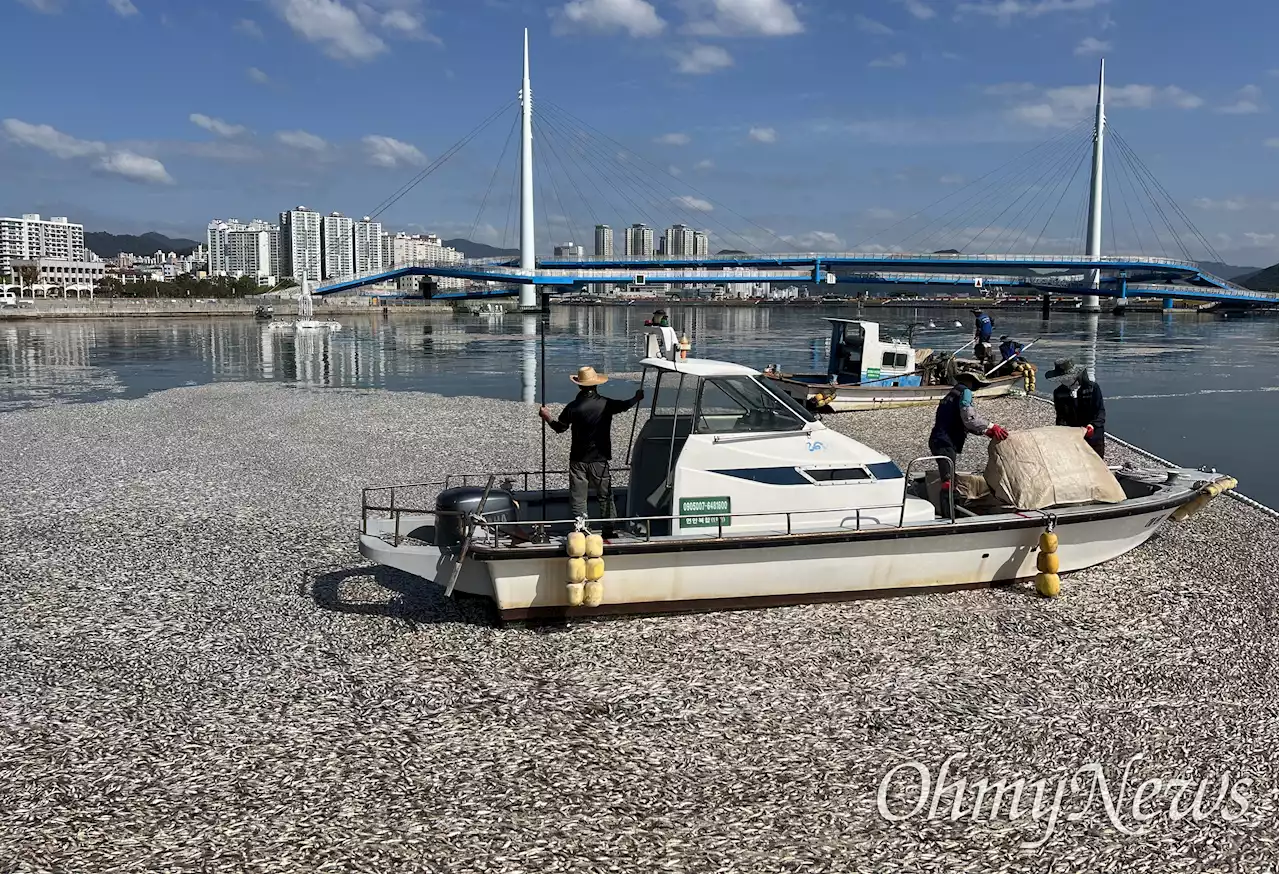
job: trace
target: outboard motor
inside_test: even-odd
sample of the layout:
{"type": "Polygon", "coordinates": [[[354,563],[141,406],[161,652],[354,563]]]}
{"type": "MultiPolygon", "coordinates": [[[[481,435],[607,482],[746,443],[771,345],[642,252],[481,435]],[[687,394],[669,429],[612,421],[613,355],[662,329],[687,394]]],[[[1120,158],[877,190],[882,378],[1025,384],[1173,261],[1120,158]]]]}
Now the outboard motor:
{"type": "Polygon", "coordinates": [[[494,487],[490,490],[486,500],[484,487],[464,486],[445,490],[436,499],[436,545],[443,551],[458,547],[465,537],[469,516],[474,513],[483,513],[486,520],[492,522],[514,522],[519,520],[519,505],[510,491],[494,487]]]}

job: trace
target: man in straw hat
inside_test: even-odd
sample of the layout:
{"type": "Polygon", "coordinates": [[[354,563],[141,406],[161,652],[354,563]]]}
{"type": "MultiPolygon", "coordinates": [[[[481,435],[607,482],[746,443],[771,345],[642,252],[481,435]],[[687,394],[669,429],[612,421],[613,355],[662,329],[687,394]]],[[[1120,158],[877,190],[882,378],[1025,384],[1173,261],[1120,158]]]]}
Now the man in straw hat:
{"type": "Polygon", "coordinates": [[[1046,377],[1057,381],[1059,385],[1054,389],[1053,398],[1056,414],[1056,425],[1084,428],[1086,441],[1101,458],[1105,458],[1105,407],[1102,393],[1098,384],[1089,379],[1088,373],[1069,358],[1055,360],[1054,368],[1047,373],[1046,377]]]}
{"type": "Polygon", "coordinates": [[[569,476],[571,511],[574,518],[587,517],[587,502],[590,487],[596,488],[602,518],[611,519],[617,516],[612,494],[610,469],[611,453],[611,428],[613,416],[628,410],[644,398],[643,390],[637,390],[630,400],[617,400],[601,395],[596,388],[608,381],[608,377],[597,373],[592,366],[583,366],[569,379],[581,388],[576,398],[566,405],[556,420],[545,405],[540,408],[539,415],[557,434],[571,429],[569,476]]]}
{"type": "Polygon", "coordinates": [[[973,406],[973,392],[988,382],[981,374],[961,371],[956,377],[956,383],[938,405],[935,415],[935,423],[929,438],[929,448],[932,455],[941,457],[938,462],[941,485],[939,511],[941,515],[948,515],[951,498],[951,492],[957,457],[963,450],[968,434],[981,434],[997,442],[1007,439],[1008,433],[1002,426],[984,421],[973,406]]]}

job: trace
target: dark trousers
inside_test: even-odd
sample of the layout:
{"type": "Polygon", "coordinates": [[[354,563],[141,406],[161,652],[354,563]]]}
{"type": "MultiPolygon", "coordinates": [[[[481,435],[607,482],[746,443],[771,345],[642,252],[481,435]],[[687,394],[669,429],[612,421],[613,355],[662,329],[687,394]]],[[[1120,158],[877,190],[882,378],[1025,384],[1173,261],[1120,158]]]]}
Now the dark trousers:
{"type": "Polygon", "coordinates": [[[574,518],[588,516],[588,497],[590,488],[596,489],[601,518],[613,518],[617,516],[612,492],[610,464],[607,460],[598,462],[569,462],[569,480],[571,513],[574,518]]]}
{"type": "Polygon", "coordinates": [[[931,455],[944,457],[936,460],[943,487],[940,493],[938,511],[941,516],[950,517],[950,508],[953,497],[949,493],[953,485],[956,470],[957,452],[953,445],[930,441],[929,446],[931,455]]]}
{"type": "Polygon", "coordinates": [[[1097,453],[1099,457],[1105,459],[1105,433],[1096,428],[1091,437],[1086,441],[1091,448],[1097,453]]]}

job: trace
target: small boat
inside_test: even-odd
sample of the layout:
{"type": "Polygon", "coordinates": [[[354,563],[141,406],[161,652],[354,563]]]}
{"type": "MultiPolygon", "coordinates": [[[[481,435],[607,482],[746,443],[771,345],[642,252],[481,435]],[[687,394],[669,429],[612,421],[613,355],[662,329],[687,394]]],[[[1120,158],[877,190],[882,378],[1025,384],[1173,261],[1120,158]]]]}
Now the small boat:
{"type": "Polygon", "coordinates": [[[848,298],[836,295],[824,295],[821,299],[822,304],[838,304],[846,302],[848,298]]]}
{"type": "MultiPolygon", "coordinates": [[[[951,390],[956,372],[967,369],[982,372],[980,363],[934,354],[927,350],[916,351],[907,340],[881,339],[879,324],[871,321],[827,318],[831,330],[827,373],[788,374],[771,367],[764,375],[778,383],[793,399],[813,410],[824,412],[844,412],[896,407],[936,404],[951,390]]],[[[1016,388],[1025,388],[1026,378],[1021,373],[994,378],[973,393],[979,397],[995,397],[1007,395],[1016,388]]]]}
{"type": "Polygon", "coordinates": [[[653,378],[648,413],[642,426],[637,406],[627,469],[615,470],[615,500],[626,513],[615,519],[572,519],[564,473],[491,471],[453,475],[440,482],[363,489],[359,551],[370,560],[432,582],[447,594],[466,593],[492,600],[502,621],[623,613],[686,612],[831,601],[881,594],[968,588],[1032,578],[1044,556],[1037,547],[1054,554],[1048,574],[1078,570],[1114,559],[1147,542],[1169,519],[1189,516],[1235,482],[1229,478],[1190,469],[1112,468],[1124,498],[1034,511],[1002,506],[949,506],[946,517],[938,514],[927,489],[935,458],[916,458],[903,470],[885,454],[828,428],[761,373],[736,363],[682,357],[673,329],[648,326],[641,386],[653,378]],[[587,527],[607,532],[607,539],[583,536],[587,527]]]}
{"type": "Polygon", "coordinates": [[[272,306],[258,306],[255,308],[254,315],[255,319],[262,320],[269,320],[273,318],[274,310],[272,306]]]}

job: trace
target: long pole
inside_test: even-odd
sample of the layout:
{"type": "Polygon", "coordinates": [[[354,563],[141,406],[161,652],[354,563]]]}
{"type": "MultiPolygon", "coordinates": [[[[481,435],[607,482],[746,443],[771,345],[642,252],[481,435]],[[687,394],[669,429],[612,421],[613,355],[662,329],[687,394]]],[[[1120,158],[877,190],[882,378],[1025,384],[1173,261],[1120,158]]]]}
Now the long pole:
{"type": "MultiPolygon", "coordinates": [[[[539,321],[539,337],[540,369],[539,379],[541,395],[541,405],[545,407],[546,403],[546,386],[547,382],[546,365],[546,322],[549,315],[540,313],[538,317],[539,321]]],[[[542,489],[542,517],[544,522],[547,518],[547,487],[546,483],[547,469],[547,423],[542,419],[541,477],[542,489]]]]}
{"type": "MultiPolygon", "coordinates": [[[[520,201],[521,208],[520,231],[520,270],[531,275],[535,269],[535,251],[533,185],[532,124],[532,99],[529,68],[528,33],[527,27],[524,32],[523,76],[521,94],[521,109],[522,115],[520,173],[521,190],[520,201]]],[[[521,284],[519,300],[521,309],[530,309],[537,305],[537,286],[532,282],[521,284]]]]}
{"type": "MultiPolygon", "coordinates": [[[[1103,189],[1103,162],[1105,123],[1104,106],[1104,82],[1105,60],[1100,60],[1097,96],[1087,235],[1087,256],[1096,262],[1101,256],[1103,189]]],[[[1100,310],[1099,296],[1095,294],[1083,296],[1081,310],[1088,312],[1096,312],[1100,310]]],[[[1089,287],[1095,289],[1100,286],[1101,272],[1098,268],[1090,271],[1089,287]]]]}

